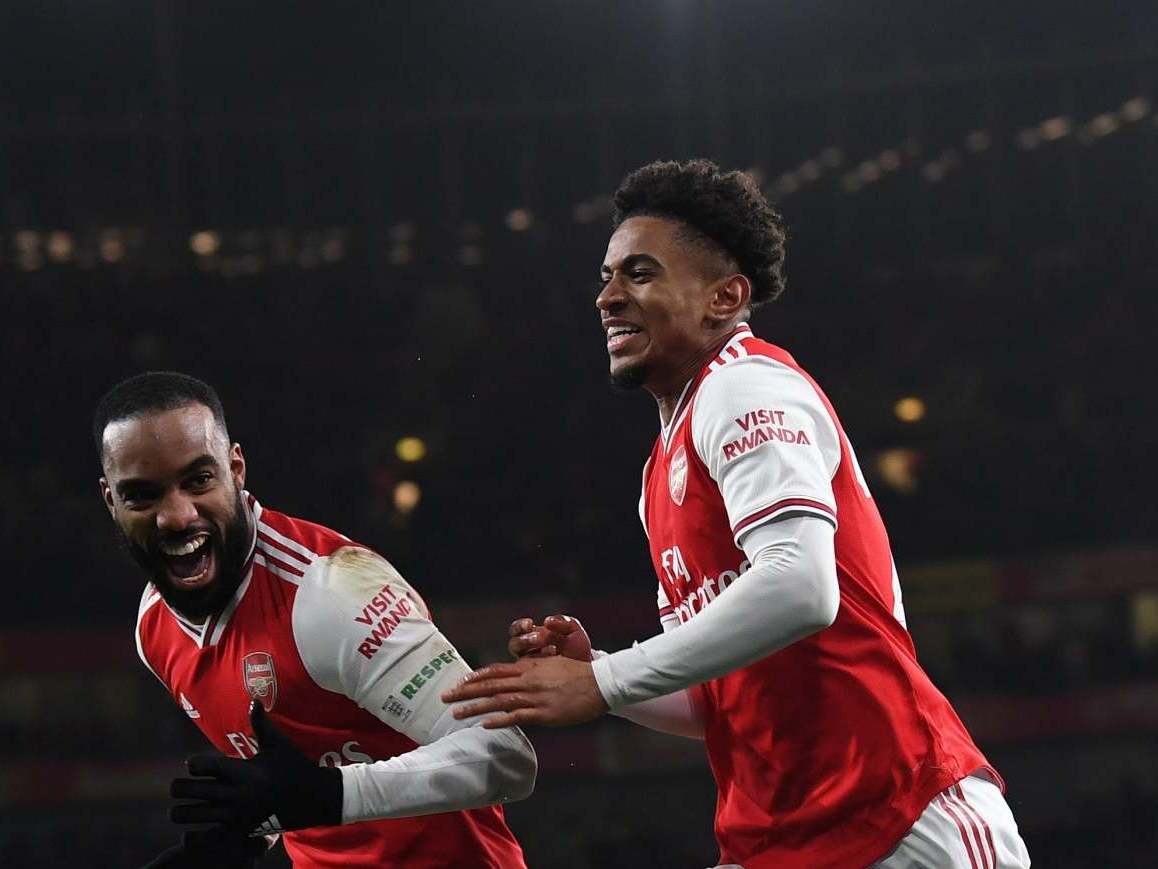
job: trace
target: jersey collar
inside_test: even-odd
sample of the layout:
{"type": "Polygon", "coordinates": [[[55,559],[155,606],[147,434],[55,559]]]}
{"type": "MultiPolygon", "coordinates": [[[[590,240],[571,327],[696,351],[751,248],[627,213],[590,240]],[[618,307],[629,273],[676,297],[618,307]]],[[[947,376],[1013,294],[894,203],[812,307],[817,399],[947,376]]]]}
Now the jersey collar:
{"type": "Polygon", "coordinates": [[[754,337],[750,327],[745,321],[737,324],[724,340],[717,354],[691,379],[684,385],[668,426],[664,426],[661,420],[661,437],[665,451],[669,448],[672,436],[687,415],[698,387],[707,374],[734,359],[747,355],[742,346],[743,340],[754,337]]]}

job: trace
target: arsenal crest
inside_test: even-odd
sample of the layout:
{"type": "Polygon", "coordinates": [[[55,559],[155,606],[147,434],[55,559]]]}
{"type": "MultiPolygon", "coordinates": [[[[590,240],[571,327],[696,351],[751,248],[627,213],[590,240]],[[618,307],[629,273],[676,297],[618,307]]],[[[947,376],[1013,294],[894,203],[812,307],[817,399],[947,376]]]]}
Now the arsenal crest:
{"type": "Polygon", "coordinates": [[[277,689],[277,683],[272,656],[266,652],[253,652],[246,655],[242,660],[243,682],[248,696],[253,700],[260,701],[266,712],[271,712],[276,701],[277,689]]]}
{"type": "Polygon", "coordinates": [[[669,489],[672,499],[678,507],[683,504],[686,491],[688,460],[685,448],[682,444],[671,459],[669,474],[669,489]]]}

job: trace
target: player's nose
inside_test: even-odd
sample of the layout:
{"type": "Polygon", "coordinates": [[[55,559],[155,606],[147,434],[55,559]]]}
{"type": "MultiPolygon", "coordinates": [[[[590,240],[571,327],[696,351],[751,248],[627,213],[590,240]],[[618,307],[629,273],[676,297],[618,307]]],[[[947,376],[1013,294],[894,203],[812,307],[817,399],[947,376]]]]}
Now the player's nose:
{"type": "Polygon", "coordinates": [[[197,520],[198,514],[194,501],[184,493],[179,491],[175,491],[166,495],[163,499],[156,514],[157,528],[162,531],[180,532],[197,520]]]}
{"type": "Polygon", "coordinates": [[[617,279],[612,279],[605,284],[597,296],[595,302],[597,309],[601,311],[613,312],[624,304],[626,299],[619,282],[617,279]]]}

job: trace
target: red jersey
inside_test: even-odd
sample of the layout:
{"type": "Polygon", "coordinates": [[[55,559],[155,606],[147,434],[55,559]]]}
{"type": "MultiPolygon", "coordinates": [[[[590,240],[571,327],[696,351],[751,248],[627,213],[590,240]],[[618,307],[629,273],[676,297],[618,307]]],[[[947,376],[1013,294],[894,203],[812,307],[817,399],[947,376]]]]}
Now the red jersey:
{"type": "Polygon", "coordinates": [[[641,511],[657,576],[661,620],[667,630],[694,617],[749,566],[740,544],[746,531],[788,515],[812,515],[836,525],[834,546],[841,603],[833,625],[743,668],[692,689],[705,715],[705,741],[718,792],[715,828],[723,863],[739,863],[747,869],[849,869],[875,863],[904,836],[936,794],[987,763],[952,708],[921,668],[905,623],[899,585],[885,528],[833,408],[819,387],[784,350],[758,339],[742,323],[715,358],[686,387],[669,425],[657,440],[645,470],[641,511]]]}
{"type": "MultiPolygon", "coordinates": [[[[202,625],[193,624],[169,607],[151,584],[145,588],[137,623],[137,648],[143,660],[214,746],[227,754],[247,759],[258,751],[247,715],[250,698],[263,702],[271,720],[301,751],[322,765],[334,766],[383,760],[413,750],[429,731],[429,717],[414,705],[415,696],[429,697],[435,671],[458,662],[457,654],[437,631],[421,598],[384,560],[332,530],[265,509],[247,495],[255,536],[243,580],[230,604],[202,625]]],[[[501,807],[492,807],[285,832],[283,844],[297,869],[333,869],[352,866],[475,869],[524,869],[522,851],[505,822],[501,807]]]]}

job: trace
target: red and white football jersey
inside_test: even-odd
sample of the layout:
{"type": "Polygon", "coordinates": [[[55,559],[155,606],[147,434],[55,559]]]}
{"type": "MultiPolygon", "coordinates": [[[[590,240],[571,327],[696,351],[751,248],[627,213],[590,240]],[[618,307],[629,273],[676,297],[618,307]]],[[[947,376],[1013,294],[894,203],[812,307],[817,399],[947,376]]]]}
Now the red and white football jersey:
{"type": "Polygon", "coordinates": [[[877,861],[905,835],[935,794],[987,763],[950,705],[920,667],[905,623],[900,590],[885,528],[833,408],[819,387],[784,350],[759,339],[742,323],[714,359],[686,387],[668,427],[660,435],[645,468],[641,512],[659,582],[660,619],[667,631],[694,617],[749,566],[740,544],[747,530],[784,516],[808,514],[833,524],[840,603],[834,625],[746,667],[692,689],[705,714],[705,745],[719,790],[715,826],[723,863],[739,863],[747,869],[854,869],[877,861]]]}
{"type": "MultiPolygon", "coordinates": [[[[429,731],[429,714],[419,710],[417,700],[438,687],[432,679],[440,668],[459,663],[457,652],[438,632],[420,595],[380,557],[330,529],[264,509],[248,493],[245,498],[256,532],[244,579],[230,604],[203,625],[194,625],[167,606],[151,583],[145,590],[136,624],[137,647],[142,659],[214,746],[226,754],[248,759],[258,751],[247,717],[250,699],[262,701],[273,723],[305,754],[328,767],[387,759],[414,749],[429,731]]],[[[297,869],[335,869],[353,866],[476,869],[525,867],[522,852],[497,805],[472,810],[308,829],[283,834],[285,847],[297,869]]]]}

